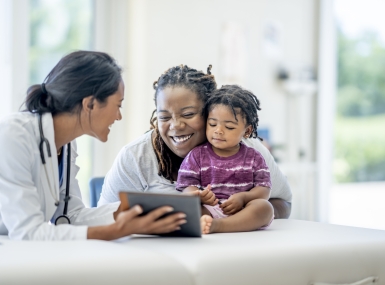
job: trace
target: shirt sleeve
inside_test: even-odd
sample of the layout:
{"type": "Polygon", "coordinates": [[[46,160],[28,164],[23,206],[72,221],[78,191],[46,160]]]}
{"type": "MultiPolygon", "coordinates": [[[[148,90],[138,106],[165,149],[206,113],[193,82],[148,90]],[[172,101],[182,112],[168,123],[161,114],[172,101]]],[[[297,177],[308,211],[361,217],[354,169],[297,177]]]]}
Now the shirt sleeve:
{"type": "Polygon", "coordinates": [[[189,186],[193,186],[201,188],[201,166],[199,162],[201,160],[199,159],[200,155],[199,148],[195,148],[185,158],[182,163],[178,172],[178,176],[176,188],[179,191],[184,191],[182,190],[189,186]]]}
{"type": "Polygon", "coordinates": [[[290,186],[287,180],[285,175],[282,173],[270,152],[258,139],[249,138],[242,141],[247,145],[255,149],[260,152],[264,159],[270,171],[270,177],[272,186],[271,187],[271,193],[270,198],[279,198],[291,203],[292,198],[292,194],[290,186]]]}
{"type": "Polygon", "coordinates": [[[142,182],[145,180],[141,172],[141,168],[137,161],[137,157],[131,152],[133,151],[130,147],[126,146],[120,151],[113,164],[111,168],[105,177],[101,195],[98,203],[98,207],[106,204],[115,202],[120,201],[119,196],[119,191],[127,190],[134,191],[143,191],[145,187],[142,182]]]}
{"type": "Polygon", "coordinates": [[[254,156],[253,171],[254,187],[259,186],[270,188],[271,188],[270,171],[263,157],[259,152],[254,150],[254,156]]]}

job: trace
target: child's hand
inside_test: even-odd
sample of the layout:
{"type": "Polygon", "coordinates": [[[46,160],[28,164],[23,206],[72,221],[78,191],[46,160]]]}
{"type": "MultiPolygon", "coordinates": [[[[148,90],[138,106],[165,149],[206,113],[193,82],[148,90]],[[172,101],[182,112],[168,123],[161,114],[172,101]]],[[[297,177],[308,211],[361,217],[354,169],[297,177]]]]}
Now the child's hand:
{"type": "Polygon", "coordinates": [[[244,206],[244,201],[242,193],[238,193],[231,195],[228,200],[221,204],[220,206],[224,214],[228,215],[232,215],[240,211],[244,206]]]}
{"type": "Polygon", "coordinates": [[[202,203],[208,205],[214,206],[215,205],[218,203],[218,199],[216,198],[214,193],[211,190],[211,185],[209,184],[206,188],[199,193],[200,198],[202,203]]]}

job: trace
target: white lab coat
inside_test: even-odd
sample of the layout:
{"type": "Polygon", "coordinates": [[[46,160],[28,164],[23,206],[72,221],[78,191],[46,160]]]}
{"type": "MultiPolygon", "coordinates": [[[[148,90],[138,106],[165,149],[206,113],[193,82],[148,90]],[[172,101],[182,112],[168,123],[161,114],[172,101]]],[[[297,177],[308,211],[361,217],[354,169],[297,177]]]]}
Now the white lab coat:
{"type": "Polygon", "coordinates": [[[59,178],[57,153],[54,138],[53,119],[50,113],[43,114],[42,121],[44,136],[49,141],[52,157],[48,157],[47,149],[44,145],[47,172],[42,164],[39,150],[40,136],[38,120],[38,115],[27,112],[20,112],[5,117],[0,123],[0,235],[8,235],[10,239],[23,240],[60,240],[87,239],[87,226],[106,225],[114,222],[112,213],[118,208],[118,203],[112,204],[97,208],[85,208],[81,198],[78,182],[75,177],[79,169],[75,163],[77,155],[75,140],[71,144],[71,168],[70,199],[68,205],[68,215],[72,225],[62,225],[56,226],[50,223],[63,213],[66,182],[67,158],[67,150],[64,146],[63,183],[59,190],[59,178]],[[57,200],[60,193],[60,205],[55,207],[55,196],[57,200]]]}

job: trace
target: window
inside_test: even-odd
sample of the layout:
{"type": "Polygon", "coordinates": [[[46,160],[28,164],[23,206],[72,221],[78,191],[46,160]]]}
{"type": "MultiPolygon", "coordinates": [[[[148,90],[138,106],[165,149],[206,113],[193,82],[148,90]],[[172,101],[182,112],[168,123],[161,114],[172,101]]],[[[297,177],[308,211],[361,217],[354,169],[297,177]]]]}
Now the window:
{"type": "Polygon", "coordinates": [[[385,8],[385,2],[378,0],[335,0],[335,6],[337,29],[338,88],[336,101],[337,105],[335,125],[334,162],[333,172],[335,184],[331,193],[331,212],[330,221],[334,223],[374,228],[385,229],[385,210],[382,204],[385,199],[385,68],[385,29],[382,12],[385,8]]]}
{"type": "MultiPolygon", "coordinates": [[[[29,57],[30,67],[29,80],[30,85],[44,82],[45,77],[58,61],[65,55],[74,50],[89,50],[93,48],[93,0],[30,0],[30,44],[29,57]]],[[[81,167],[77,177],[82,193],[84,204],[89,205],[88,182],[92,173],[92,145],[91,138],[87,136],[83,136],[77,139],[78,153],[77,164],[81,167]]]]}

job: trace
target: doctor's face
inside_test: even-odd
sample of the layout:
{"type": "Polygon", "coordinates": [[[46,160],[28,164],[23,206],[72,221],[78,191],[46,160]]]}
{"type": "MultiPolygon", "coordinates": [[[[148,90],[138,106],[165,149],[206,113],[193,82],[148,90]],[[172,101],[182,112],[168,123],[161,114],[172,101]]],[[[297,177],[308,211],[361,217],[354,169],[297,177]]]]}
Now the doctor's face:
{"type": "Polygon", "coordinates": [[[110,130],[111,127],[116,120],[121,120],[122,118],[121,112],[122,102],[124,99],[124,84],[122,80],[119,85],[118,90],[113,94],[108,97],[105,102],[101,103],[96,100],[95,99],[93,107],[90,113],[90,130],[89,135],[93,136],[103,142],[107,141],[110,130]]]}

